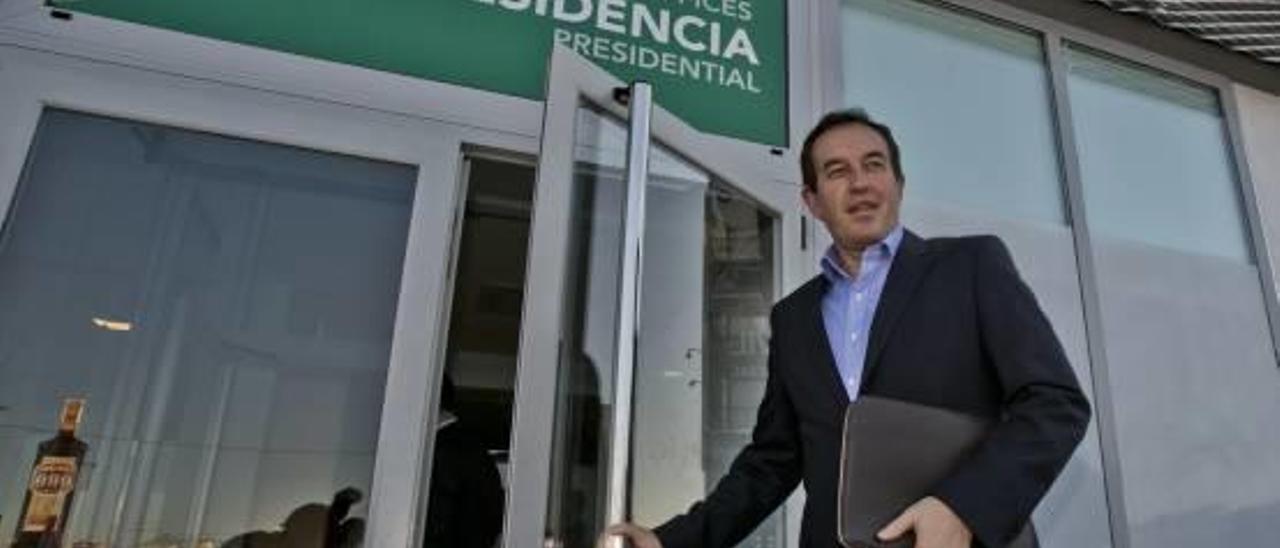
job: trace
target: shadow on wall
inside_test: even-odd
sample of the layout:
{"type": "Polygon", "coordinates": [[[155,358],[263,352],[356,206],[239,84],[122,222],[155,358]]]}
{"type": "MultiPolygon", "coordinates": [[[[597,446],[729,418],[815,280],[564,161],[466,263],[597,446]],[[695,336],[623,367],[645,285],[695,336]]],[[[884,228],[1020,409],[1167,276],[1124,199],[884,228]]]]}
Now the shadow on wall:
{"type": "Polygon", "coordinates": [[[1162,517],[1139,525],[1134,529],[1133,547],[1167,547],[1171,548],[1217,546],[1275,546],[1280,520],[1280,502],[1268,505],[1232,510],[1221,508],[1211,508],[1193,513],[1162,517]]]}
{"type": "Polygon", "coordinates": [[[361,545],[365,530],[365,522],[362,518],[348,517],[351,507],[362,499],[363,495],[359,490],[348,487],[335,494],[329,505],[318,503],[307,503],[290,512],[282,524],[282,530],[277,532],[253,531],[236,536],[223,544],[221,548],[356,548],[361,545]]]}

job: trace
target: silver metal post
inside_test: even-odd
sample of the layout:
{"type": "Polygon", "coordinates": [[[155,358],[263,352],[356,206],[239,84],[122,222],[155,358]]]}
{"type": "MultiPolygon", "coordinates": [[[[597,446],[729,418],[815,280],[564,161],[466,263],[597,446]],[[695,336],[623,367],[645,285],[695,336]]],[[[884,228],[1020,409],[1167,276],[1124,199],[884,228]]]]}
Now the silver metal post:
{"type": "Polygon", "coordinates": [[[618,330],[617,337],[616,389],[614,401],[610,451],[606,523],[617,523],[628,519],[627,504],[635,359],[639,324],[640,280],[642,261],[642,245],[645,222],[645,192],[647,184],[650,147],[650,123],[652,107],[652,89],[649,83],[637,82],[631,85],[627,165],[627,191],[626,214],[623,241],[623,262],[621,275],[618,330]]]}
{"type": "Polygon", "coordinates": [[[1068,86],[1069,68],[1065,55],[1067,46],[1062,36],[1055,32],[1045,32],[1044,43],[1065,179],[1067,208],[1073,239],[1081,294],[1093,394],[1094,417],[1099,439],[1104,491],[1106,497],[1112,548],[1130,548],[1131,542],[1119,456],[1116,411],[1111,389],[1112,385],[1105,339],[1098,274],[1094,261],[1096,255],[1086,213],[1083,182],[1068,86]]]}

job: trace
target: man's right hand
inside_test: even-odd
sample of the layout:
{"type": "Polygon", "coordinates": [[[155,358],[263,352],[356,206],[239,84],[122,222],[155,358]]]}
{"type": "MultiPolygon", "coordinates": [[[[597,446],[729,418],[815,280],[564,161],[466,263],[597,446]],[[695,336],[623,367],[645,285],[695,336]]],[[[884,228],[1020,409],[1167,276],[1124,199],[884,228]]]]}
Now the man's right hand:
{"type": "Polygon", "coordinates": [[[600,536],[597,541],[597,548],[623,548],[618,544],[609,542],[615,537],[622,537],[629,541],[631,548],[662,548],[662,544],[656,535],[649,529],[629,523],[620,523],[608,527],[600,536]]]}

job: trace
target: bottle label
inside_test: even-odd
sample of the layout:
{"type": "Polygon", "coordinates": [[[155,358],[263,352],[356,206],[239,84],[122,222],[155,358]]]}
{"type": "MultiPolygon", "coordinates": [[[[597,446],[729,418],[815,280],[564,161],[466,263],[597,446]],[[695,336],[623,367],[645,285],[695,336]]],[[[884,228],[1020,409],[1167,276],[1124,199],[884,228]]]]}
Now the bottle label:
{"type": "Polygon", "coordinates": [[[64,501],[74,488],[76,479],[77,466],[75,457],[55,456],[47,456],[41,458],[34,469],[29,487],[30,491],[30,502],[22,519],[22,532],[55,532],[61,527],[63,506],[64,501]]]}

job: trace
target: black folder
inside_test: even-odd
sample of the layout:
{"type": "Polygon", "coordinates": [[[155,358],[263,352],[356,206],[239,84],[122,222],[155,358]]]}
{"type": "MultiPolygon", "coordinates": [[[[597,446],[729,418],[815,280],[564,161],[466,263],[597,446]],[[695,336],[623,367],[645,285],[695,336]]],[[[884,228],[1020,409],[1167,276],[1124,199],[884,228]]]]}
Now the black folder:
{"type": "MultiPolygon", "coordinates": [[[[838,530],[840,542],[847,548],[912,548],[915,542],[910,533],[893,542],[886,543],[876,540],[875,534],[912,504],[923,498],[982,442],[991,425],[989,420],[944,409],[871,396],[861,396],[846,409],[844,425],[838,500],[838,530]]],[[[1038,544],[1029,523],[1008,548],[1035,548],[1038,544]]]]}

